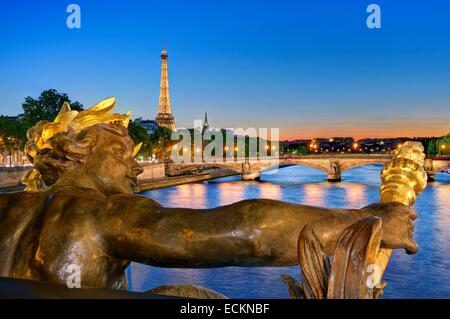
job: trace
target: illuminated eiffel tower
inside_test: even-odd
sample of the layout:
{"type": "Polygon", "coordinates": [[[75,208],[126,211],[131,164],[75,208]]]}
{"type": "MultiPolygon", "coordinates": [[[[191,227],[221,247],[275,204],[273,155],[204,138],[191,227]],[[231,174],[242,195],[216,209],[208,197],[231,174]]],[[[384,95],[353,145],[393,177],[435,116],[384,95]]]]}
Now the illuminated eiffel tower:
{"type": "Polygon", "coordinates": [[[160,88],[160,92],[158,108],[158,112],[156,118],[155,118],[158,125],[170,128],[170,129],[175,130],[175,119],[172,113],[170,99],[169,91],[168,68],[168,55],[165,44],[164,42],[164,47],[161,53],[161,69],[160,88]]]}

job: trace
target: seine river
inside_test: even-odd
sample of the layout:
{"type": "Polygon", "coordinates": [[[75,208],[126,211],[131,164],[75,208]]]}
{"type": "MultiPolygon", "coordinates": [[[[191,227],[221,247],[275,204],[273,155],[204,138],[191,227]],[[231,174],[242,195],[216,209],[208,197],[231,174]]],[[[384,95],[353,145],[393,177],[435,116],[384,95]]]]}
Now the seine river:
{"type": "MultiPolygon", "coordinates": [[[[146,192],[143,194],[152,198],[164,205],[172,207],[210,208],[252,198],[267,198],[318,206],[358,208],[379,201],[380,165],[371,165],[352,169],[344,173],[342,183],[327,183],[325,174],[317,170],[301,166],[294,166],[282,169],[272,174],[266,173],[261,176],[261,182],[241,182],[238,176],[218,179],[207,182],[189,184],[146,192]]],[[[419,196],[415,206],[420,218],[416,219],[415,238],[420,246],[419,252],[411,257],[402,250],[395,250],[384,278],[388,282],[383,298],[450,298],[450,174],[439,173],[436,177],[436,182],[430,183],[426,190],[419,196]]],[[[181,284],[191,284],[200,285],[217,291],[231,298],[289,298],[286,287],[280,278],[280,274],[288,274],[299,280],[299,267],[267,267],[249,268],[231,267],[211,269],[168,269],[152,267],[133,263],[128,269],[129,289],[135,291],[144,291],[160,285],[181,284]]]]}

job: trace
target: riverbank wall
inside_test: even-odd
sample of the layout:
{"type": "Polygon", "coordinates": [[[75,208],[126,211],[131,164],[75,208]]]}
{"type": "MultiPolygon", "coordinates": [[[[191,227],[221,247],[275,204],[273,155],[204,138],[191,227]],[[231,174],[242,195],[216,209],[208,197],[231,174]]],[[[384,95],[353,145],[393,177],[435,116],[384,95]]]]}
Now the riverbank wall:
{"type": "MultiPolygon", "coordinates": [[[[135,191],[137,193],[150,190],[180,185],[189,183],[205,181],[216,178],[231,176],[239,174],[234,171],[223,169],[213,169],[194,174],[190,174],[175,176],[166,176],[165,171],[165,165],[162,163],[140,163],[143,169],[143,173],[138,176],[138,184],[135,191]]],[[[33,167],[29,166],[27,167],[0,167],[0,193],[10,193],[22,191],[24,190],[24,186],[21,182],[21,177],[33,167]]]]}

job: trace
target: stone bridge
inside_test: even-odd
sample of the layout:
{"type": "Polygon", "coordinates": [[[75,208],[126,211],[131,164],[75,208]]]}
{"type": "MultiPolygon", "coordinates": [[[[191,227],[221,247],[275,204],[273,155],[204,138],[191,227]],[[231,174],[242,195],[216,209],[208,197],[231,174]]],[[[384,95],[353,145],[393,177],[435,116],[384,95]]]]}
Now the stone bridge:
{"type": "Polygon", "coordinates": [[[429,182],[430,181],[434,181],[435,175],[437,173],[442,171],[447,170],[450,168],[450,155],[444,155],[440,156],[431,156],[426,158],[425,160],[424,167],[427,173],[429,182]]]}
{"type": "MultiPolygon", "coordinates": [[[[190,172],[201,169],[214,168],[222,168],[232,170],[240,173],[243,180],[252,180],[259,179],[261,171],[264,171],[296,165],[302,165],[312,167],[323,171],[327,176],[328,181],[333,182],[340,181],[342,173],[350,168],[374,164],[385,164],[391,160],[392,155],[388,154],[322,154],[318,155],[296,156],[285,156],[278,158],[271,157],[257,158],[228,159],[224,162],[208,161],[197,163],[166,163],[166,171],[167,175],[172,176],[190,172]]],[[[430,180],[434,180],[435,173],[447,169],[450,163],[450,156],[446,157],[439,156],[427,158],[425,164],[425,168],[430,180]]]]}

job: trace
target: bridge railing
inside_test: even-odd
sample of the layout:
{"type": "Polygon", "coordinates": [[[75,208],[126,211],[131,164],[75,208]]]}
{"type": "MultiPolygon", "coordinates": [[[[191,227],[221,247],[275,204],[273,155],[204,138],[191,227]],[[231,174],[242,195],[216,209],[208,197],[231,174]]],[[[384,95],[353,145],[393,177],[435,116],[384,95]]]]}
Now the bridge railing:
{"type": "Polygon", "coordinates": [[[226,158],[217,160],[209,161],[200,161],[177,163],[172,163],[175,164],[195,165],[206,164],[218,164],[243,163],[247,161],[250,162],[271,161],[275,162],[283,160],[296,159],[361,159],[391,159],[393,155],[389,154],[317,154],[315,155],[284,155],[277,157],[273,156],[261,157],[238,157],[226,158]]]}
{"type": "MultiPolygon", "coordinates": [[[[221,160],[215,161],[204,161],[200,162],[182,163],[185,164],[193,164],[226,163],[242,163],[246,161],[252,162],[263,161],[271,161],[303,159],[387,159],[385,160],[393,158],[393,154],[343,154],[335,153],[329,154],[302,155],[284,155],[277,157],[270,156],[264,157],[242,157],[224,158],[222,162],[221,160]]],[[[439,156],[427,156],[426,159],[439,160],[450,160],[450,155],[441,155],[439,156]]]]}
{"type": "Polygon", "coordinates": [[[450,155],[434,155],[432,156],[427,156],[427,158],[435,160],[446,160],[450,161],[450,155]]]}
{"type": "Polygon", "coordinates": [[[334,153],[332,154],[327,154],[305,155],[291,155],[280,157],[280,159],[307,159],[326,158],[324,159],[333,158],[356,158],[361,159],[359,158],[366,159],[364,158],[373,159],[389,159],[393,157],[393,155],[391,154],[344,154],[334,153]]]}

